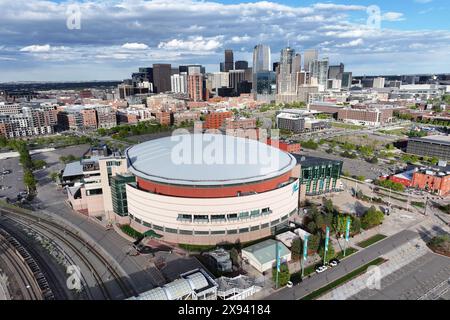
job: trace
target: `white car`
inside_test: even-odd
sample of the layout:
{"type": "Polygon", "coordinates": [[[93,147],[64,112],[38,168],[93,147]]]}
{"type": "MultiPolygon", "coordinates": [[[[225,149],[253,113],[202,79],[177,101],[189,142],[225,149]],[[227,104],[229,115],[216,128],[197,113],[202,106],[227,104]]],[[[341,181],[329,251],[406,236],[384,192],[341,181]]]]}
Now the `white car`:
{"type": "Polygon", "coordinates": [[[318,267],[317,267],[315,271],[317,272],[315,273],[321,273],[327,270],[328,268],[328,267],[323,265],[318,267]]]}
{"type": "Polygon", "coordinates": [[[334,267],[338,265],[338,262],[336,261],[330,261],[329,265],[332,267],[334,267]]]}

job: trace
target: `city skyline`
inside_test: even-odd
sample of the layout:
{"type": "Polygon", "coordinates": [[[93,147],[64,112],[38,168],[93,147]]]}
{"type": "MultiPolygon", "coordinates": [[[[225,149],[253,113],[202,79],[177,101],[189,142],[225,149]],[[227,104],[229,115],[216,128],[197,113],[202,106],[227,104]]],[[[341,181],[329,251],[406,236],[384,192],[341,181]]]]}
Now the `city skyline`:
{"type": "Polygon", "coordinates": [[[251,65],[254,46],[260,43],[271,47],[271,61],[278,61],[280,50],[288,45],[302,54],[306,49],[318,49],[322,56],[329,56],[331,65],[341,62],[357,76],[362,75],[429,73],[446,73],[450,64],[450,32],[444,21],[449,8],[443,0],[407,0],[394,4],[384,1],[344,1],[325,3],[305,1],[300,4],[290,1],[243,3],[239,1],[203,1],[185,0],[181,3],[168,0],[146,1],[105,1],[100,3],[86,2],[80,3],[80,29],[68,29],[71,12],[67,12],[69,1],[17,1],[13,3],[0,0],[4,14],[0,35],[2,39],[0,46],[0,81],[57,81],[120,80],[128,77],[130,70],[159,63],[170,63],[174,66],[186,64],[203,64],[209,73],[217,71],[226,49],[234,50],[234,61],[245,60],[251,65]],[[367,10],[371,4],[380,8],[380,29],[371,25],[367,10]],[[429,13],[434,19],[427,19],[429,13]]]}

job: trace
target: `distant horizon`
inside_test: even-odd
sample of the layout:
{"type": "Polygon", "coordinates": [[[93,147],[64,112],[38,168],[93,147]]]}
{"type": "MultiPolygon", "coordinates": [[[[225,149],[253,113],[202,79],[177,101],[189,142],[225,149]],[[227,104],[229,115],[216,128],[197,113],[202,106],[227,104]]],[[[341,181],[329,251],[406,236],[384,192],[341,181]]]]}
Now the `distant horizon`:
{"type": "Polygon", "coordinates": [[[224,61],[224,49],[234,50],[234,60],[251,61],[254,45],[265,44],[271,48],[272,61],[278,61],[281,48],[289,45],[297,52],[303,52],[308,49],[317,49],[321,56],[328,56],[331,64],[345,63],[345,70],[361,76],[378,75],[380,70],[385,74],[407,74],[443,73],[450,65],[450,31],[448,27],[449,2],[445,0],[405,0],[399,1],[377,0],[335,0],[324,2],[317,0],[275,0],[247,2],[243,0],[105,0],[100,2],[63,0],[0,0],[2,11],[2,27],[0,31],[0,82],[36,81],[40,82],[57,81],[93,81],[85,79],[127,79],[137,66],[153,63],[191,64],[200,63],[211,71],[218,70],[220,62],[224,61]]]}
{"type": "MultiPolygon", "coordinates": [[[[132,79],[131,78],[115,79],[100,79],[78,80],[37,80],[29,81],[25,80],[11,81],[0,81],[0,85],[3,84],[15,84],[38,83],[75,83],[98,82],[122,82],[127,79],[132,79]]],[[[356,75],[352,75],[353,78],[358,77],[384,77],[407,76],[420,76],[443,75],[450,75],[450,72],[442,72],[438,73],[420,73],[398,74],[372,74],[356,75]]],[[[130,77],[132,72],[135,72],[138,70],[130,72],[130,77]]],[[[213,72],[205,72],[208,74],[213,72]]]]}

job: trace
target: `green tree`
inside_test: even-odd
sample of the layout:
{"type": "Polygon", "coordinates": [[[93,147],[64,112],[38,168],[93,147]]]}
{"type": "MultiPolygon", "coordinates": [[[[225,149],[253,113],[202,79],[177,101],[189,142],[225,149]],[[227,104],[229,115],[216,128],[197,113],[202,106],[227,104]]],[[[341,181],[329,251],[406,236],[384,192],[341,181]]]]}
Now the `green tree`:
{"type": "Polygon", "coordinates": [[[293,239],[291,247],[291,256],[294,261],[299,261],[302,254],[302,241],[299,237],[294,239],[293,239]]]}
{"type": "Polygon", "coordinates": [[[51,174],[50,172],[50,177],[52,181],[57,182],[59,178],[59,173],[57,172],[52,172],[51,174]]]}
{"type": "Polygon", "coordinates": [[[321,237],[321,235],[319,234],[311,234],[308,239],[308,250],[315,252],[317,251],[320,245],[321,237]]]}
{"type": "Polygon", "coordinates": [[[384,215],[381,211],[377,210],[376,210],[375,206],[371,206],[366,212],[361,219],[361,225],[363,229],[369,229],[376,226],[381,224],[382,223],[384,219],[384,215]]]}
{"type": "MultiPolygon", "coordinates": [[[[330,259],[334,258],[336,254],[334,248],[332,240],[330,239],[328,244],[328,248],[326,257],[326,261],[329,262],[330,259]]],[[[325,246],[324,242],[325,240],[321,241],[323,242],[320,246],[318,251],[318,255],[323,259],[324,255],[324,250],[325,246]]]]}
{"type": "Polygon", "coordinates": [[[33,160],[33,169],[37,170],[40,169],[41,169],[47,165],[47,164],[44,160],[40,159],[36,159],[38,160],[33,160]]]}
{"type": "Polygon", "coordinates": [[[325,212],[329,213],[333,213],[334,212],[334,208],[333,201],[331,199],[323,198],[323,205],[325,209],[325,212]]]}
{"type": "Polygon", "coordinates": [[[27,188],[29,193],[34,193],[32,192],[36,191],[36,187],[37,183],[32,171],[29,169],[25,169],[24,171],[24,175],[23,180],[24,184],[27,188]]]}
{"type": "MultiPolygon", "coordinates": [[[[281,264],[280,267],[280,272],[278,272],[278,287],[280,288],[285,286],[290,279],[290,275],[288,267],[286,264],[281,264]]],[[[277,270],[276,266],[275,266],[272,271],[273,281],[275,284],[276,285],[277,274],[277,270]]]]}

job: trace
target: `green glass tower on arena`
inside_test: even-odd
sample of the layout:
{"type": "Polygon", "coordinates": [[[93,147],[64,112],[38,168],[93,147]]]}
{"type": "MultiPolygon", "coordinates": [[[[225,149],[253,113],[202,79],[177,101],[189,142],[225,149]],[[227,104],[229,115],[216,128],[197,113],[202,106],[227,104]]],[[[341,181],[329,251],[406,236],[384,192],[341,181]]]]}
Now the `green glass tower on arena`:
{"type": "Polygon", "coordinates": [[[339,160],[334,160],[322,158],[298,155],[294,155],[297,160],[297,164],[301,166],[300,179],[301,188],[300,192],[305,194],[307,196],[311,196],[323,194],[340,190],[341,188],[339,182],[341,175],[343,162],[339,160]]]}

